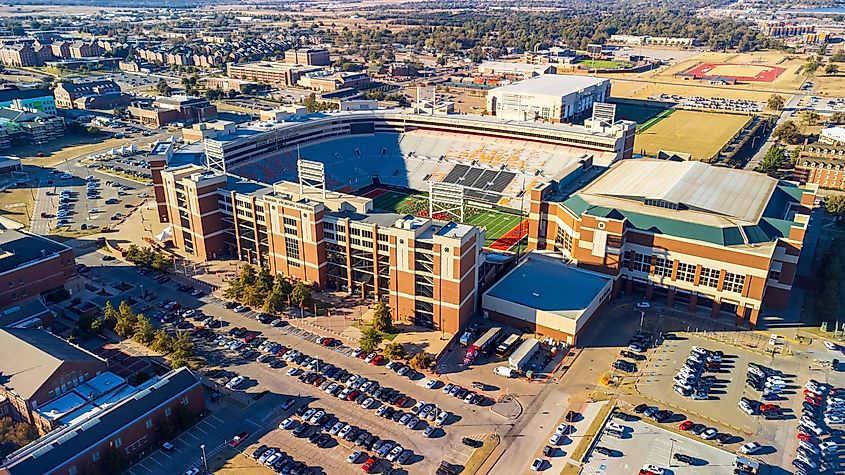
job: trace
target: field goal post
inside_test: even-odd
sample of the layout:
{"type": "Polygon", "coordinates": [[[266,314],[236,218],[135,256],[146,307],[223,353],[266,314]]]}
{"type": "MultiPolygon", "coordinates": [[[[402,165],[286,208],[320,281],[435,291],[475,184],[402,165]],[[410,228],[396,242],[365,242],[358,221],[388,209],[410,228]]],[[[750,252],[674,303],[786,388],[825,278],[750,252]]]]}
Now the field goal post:
{"type": "Polygon", "coordinates": [[[465,200],[464,186],[459,184],[433,181],[429,181],[429,217],[433,218],[436,213],[445,213],[456,219],[460,222],[464,222],[465,200]]]}
{"type": "Polygon", "coordinates": [[[311,161],[302,159],[298,159],[297,164],[300,193],[304,194],[305,188],[313,189],[321,192],[324,199],[326,198],[325,167],[322,162],[311,161]]]}

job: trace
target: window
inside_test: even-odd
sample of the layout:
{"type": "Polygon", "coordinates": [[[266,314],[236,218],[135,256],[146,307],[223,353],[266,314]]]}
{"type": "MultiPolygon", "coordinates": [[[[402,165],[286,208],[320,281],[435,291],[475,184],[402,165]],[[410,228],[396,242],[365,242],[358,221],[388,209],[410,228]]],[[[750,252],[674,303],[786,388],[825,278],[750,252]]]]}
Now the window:
{"type": "Polygon", "coordinates": [[[651,262],[651,256],[634,252],[633,266],[633,270],[648,273],[650,272],[651,262]]]}
{"type": "Polygon", "coordinates": [[[379,233],[378,233],[377,237],[378,241],[382,241],[386,242],[389,241],[389,237],[387,234],[379,233]]]}
{"type": "Polygon", "coordinates": [[[99,451],[96,451],[92,453],[92,461],[96,462],[100,459],[100,455],[99,451]]]}
{"type": "Polygon", "coordinates": [[[700,277],[700,285],[702,285],[715,288],[718,287],[718,283],[720,274],[720,270],[702,267],[700,277]]]}
{"type": "Polygon", "coordinates": [[[696,267],[695,265],[679,262],[678,267],[678,271],[676,280],[684,281],[689,282],[694,282],[695,272],[696,267]]]}
{"type": "MultiPolygon", "coordinates": [[[[116,448],[118,448],[122,446],[122,439],[119,437],[113,441],[113,446],[116,448]]],[[[165,412],[167,415],[167,410],[169,410],[169,407],[165,412]]]]}
{"type": "Polygon", "coordinates": [[[331,222],[324,222],[324,224],[323,225],[325,230],[335,230],[335,224],[331,222]]]}
{"type": "Polygon", "coordinates": [[[768,279],[779,281],[781,272],[778,270],[771,269],[768,274],[768,279]]]}
{"type": "Polygon", "coordinates": [[[286,217],[285,218],[284,216],[283,221],[286,226],[296,226],[297,222],[294,218],[286,217]]]}
{"type": "Polygon", "coordinates": [[[148,419],[145,424],[147,429],[151,429],[153,425],[153,423],[151,419],[148,419]]]}
{"type": "Polygon", "coordinates": [[[559,227],[555,241],[555,245],[559,250],[561,247],[571,254],[572,250],[572,235],[568,233],[565,229],[559,227]]]}
{"type": "Polygon", "coordinates": [[[652,262],[653,268],[653,274],[657,276],[666,277],[670,277],[672,272],[673,261],[659,257],[653,256],[652,262]]]}
{"type": "MultiPolygon", "coordinates": [[[[299,260],[300,256],[298,244],[295,239],[285,236],[285,244],[286,254],[290,263],[291,259],[299,260]]],[[[299,265],[291,263],[291,265],[299,265]]]]}
{"type": "Polygon", "coordinates": [[[324,238],[327,239],[332,240],[336,240],[336,236],[334,233],[326,232],[324,230],[324,238]]]}
{"type": "Polygon", "coordinates": [[[735,274],[726,271],[724,275],[724,291],[731,292],[742,293],[744,285],[745,277],[744,275],[735,274]]]}
{"type": "Polygon", "coordinates": [[[294,228],[286,226],[285,225],[284,230],[285,234],[296,236],[297,235],[297,231],[295,227],[294,228]]]}
{"type": "Polygon", "coordinates": [[[167,418],[168,417],[172,414],[172,409],[170,407],[166,407],[168,408],[165,408],[164,414],[167,418]]]}
{"type": "Polygon", "coordinates": [[[379,251],[388,252],[389,250],[389,245],[387,244],[378,243],[378,249],[379,251]]]}

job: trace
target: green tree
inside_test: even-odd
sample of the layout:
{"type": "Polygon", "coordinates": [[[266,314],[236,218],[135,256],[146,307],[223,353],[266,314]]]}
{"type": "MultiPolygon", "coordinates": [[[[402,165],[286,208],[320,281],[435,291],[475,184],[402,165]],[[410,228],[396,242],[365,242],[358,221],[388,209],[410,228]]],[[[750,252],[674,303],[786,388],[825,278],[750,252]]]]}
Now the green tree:
{"type": "Polygon", "coordinates": [[[155,329],[148,318],[147,318],[142,314],[137,315],[137,321],[134,326],[133,330],[134,332],[132,336],[133,340],[145,345],[149,345],[155,338],[155,329]]]}
{"type": "Polygon", "coordinates": [[[833,195],[825,198],[824,203],[825,210],[832,215],[838,220],[845,216],[845,195],[833,195]]]}
{"type": "Polygon", "coordinates": [[[810,110],[802,112],[801,120],[803,125],[815,125],[818,121],[820,117],[817,112],[810,110]]]}
{"type": "Polygon", "coordinates": [[[791,144],[797,144],[800,138],[800,132],[798,127],[792,120],[787,120],[776,128],[773,132],[773,136],[786,143],[791,144]]]}
{"type": "Polygon", "coordinates": [[[152,350],[158,352],[162,354],[167,354],[171,352],[173,347],[173,338],[169,335],[163,330],[159,328],[155,333],[154,339],[149,346],[152,350]]]}
{"type": "Polygon", "coordinates": [[[34,426],[23,422],[18,422],[9,417],[0,418],[0,459],[4,458],[16,450],[35,440],[39,436],[34,426]]]}
{"type": "Polygon", "coordinates": [[[804,75],[808,77],[812,77],[818,70],[821,65],[819,58],[815,56],[811,56],[805,64],[804,67],[804,75]]]}
{"type": "Polygon", "coordinates": [[[833,124],[845,124],[845,112],[839,111],[832,113],[827,121],[833,124]]]}
{"type": "Polygon", "coordinates": [[[371,326],[367,326],[362,332],[359,341],[360,347],[367,353],[373,352],[383,341],[383,337],[381,333],[376,330],[371,326]]]}
{"type": "Polygon", "coordinates": [[[832,62],[845,62],[845,49],[841,48],[840,49],[833,53],[829,60],[832,62]]]}
{"type": "Polygon", "coordinates": [[[830,75],[834,75],[838,74],[839,70],[839,69],[838,65],[831,63],[830,63],[825,66],[824,70],[825,74],[830,75]]]}
{"type": "Polygon", "coordinates": [[[86,128],[86,132],[90,135],[94,135],[94,136],[98,135],[102,132],[101,131],[98,127],[94,126],[89,126],[86,128]]]}
{"type": "Polygon", "coordinates": [[[766,173],[770,173],[778,170],[778,169],[783,163],[785,159],[785,151],[784,147],[777,145],[773,145],[766,153],[759,167],[760,171],[766,173]]]}
{"type": "Polygon", "coordinates": [[[782,110],[785,104],[784,98],[781,95],[775,94],[770,96],[767,102],[768,108],[775,110],[782,110]]]}
{"type": "Polygon", "coordinates": [[[312,302],[311,288],[302,280],[296,282],[291,292],[290,297],[292,303],[301,307],[302,308],[309,306],[312,302]]]}
{"type": "Polygon", "coordinates": [[[392,321],[391,310],[388,304],[380,300],[376,305],[374,310],[372,322],[373,328],[380,332],[388,332],[392,330],[392,321]]]}
{"type": "Polygon", "coordinates": [[[418,352],[410,359],[408,364],[412,367],[416,369],[421,370],[429,368],[433,363],[433,356],[425,352],[418,352]]]}
{"type": "Polygon", "coordinates": [[[104,307],[103,312],[103,318],[106,322],[110,322],[112,325],[116,322],[118,314],[117,310],[113,306],[112,301],[107,301],[104,307]]]}
{"type": "Polygon", "coordinates": [[[167,96],[169,96],[171,92],[171,88],[168,84],[166,80],[162,78],[158,82],[156,86],[156,90],[159,94],[167,96]]]}
{"type": "Polygon", "coordinates": [[[385,357],[391,360],[398,360],[403,359],[406,355],[406,353],[403,345],[399,343],[395,342],[391,342],[384,347],[383,352],[385,357]]]}

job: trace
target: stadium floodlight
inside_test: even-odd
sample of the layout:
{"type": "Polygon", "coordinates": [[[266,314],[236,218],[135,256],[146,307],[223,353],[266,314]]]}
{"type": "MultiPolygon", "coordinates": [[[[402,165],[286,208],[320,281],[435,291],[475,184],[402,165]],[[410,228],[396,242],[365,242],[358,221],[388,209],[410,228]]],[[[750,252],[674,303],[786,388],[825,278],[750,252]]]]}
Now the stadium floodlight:
{"type": "Polygon", "coordinates": [[[302,159],[298,159],[297,164],[300,193],[303,194],[306,187],[320,191],[324,200],[326,197],[325,167],[322,162],[311,161],[302,159]]]}
{"type": "Polygon", "coordinates": [[[465,198],[464,186],[459,184],[445,182],[429,181],[429,217],[433,218],[436,213],[444,213],[461,222],[464,222],[465,198]]]}

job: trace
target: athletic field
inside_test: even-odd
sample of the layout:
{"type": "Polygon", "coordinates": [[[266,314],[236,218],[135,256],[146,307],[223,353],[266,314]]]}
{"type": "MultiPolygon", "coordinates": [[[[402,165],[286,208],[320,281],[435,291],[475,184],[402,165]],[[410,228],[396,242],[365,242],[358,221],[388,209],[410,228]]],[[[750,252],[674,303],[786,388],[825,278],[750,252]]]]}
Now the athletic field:
{"type": "Polygon", "coordinates": [[[650,156],[656,155],[659,150],[690,153],[694,160],[707,160],[716,154],[737,133],[741,130],[750,119],[750,116],[683,110],[675,110],[672,114],[659,120],[645,128],[641,128],[635,137],[634,152],[650,156]]]}
{"type": "MultiPolygon", "coordinates": [[[[527,222],[520,227],[521,216],[494,210],[466,207],[465,212],[465,223],[486,228],[486,239],[485,246],[498,250],[506,250],[510,249],[526,236],[528,231],[527,222]]],[[[421,216],[428,216],[429,207],[427,195],[422,193],[413,193],[377,188],[366,193],[362,196],[372,198],[374,208],[379,210],[421,216]]]]}

